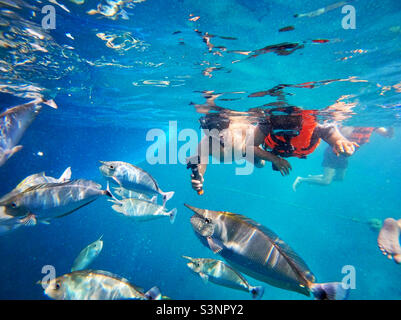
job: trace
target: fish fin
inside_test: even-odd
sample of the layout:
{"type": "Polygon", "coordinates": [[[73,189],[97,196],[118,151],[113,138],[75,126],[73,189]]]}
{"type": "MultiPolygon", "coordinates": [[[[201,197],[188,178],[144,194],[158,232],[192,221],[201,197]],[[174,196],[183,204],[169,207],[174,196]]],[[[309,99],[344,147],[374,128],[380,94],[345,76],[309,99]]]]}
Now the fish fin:
{"type": "Polygon", "coordinates": [[[149,201],[156,204],[157,202],[157,196],[153,196],[149,201]]]}
{"type": "Polygon", "coordinates": [[[252,296],[253,299],[260,300],[262,297],[264,293],[264,288],[265,287],[261,286],[250,287],[250,292],[252,296]]]}
{"type": "Polygon", "coordinates": [[[223,248],[215,241],[214,241],[212,237],[207,237],[207,242],[209,246],[210,249],[216,254],[220,252],[223,248]]]}
{"type": "Polygon", "coordinates": [[[175,192],[173,191],[169,192],[164,192],[162,193],[163,199],[163,208],[165,205],[165,203],[173,197],[175,192]]]}
{"type": "Polygon", "coordinates": [[[19,152],[23,147],[22,145],[18,145],[16,146],[11,149],[7,151],[6,150],[6,154],[8,158],[12,157],[15,153],[19,152]]]}
{"type": "Polygon", "coordinates": [[[37,224],[37,220],[35,216],[36,215],[30,214],[28,215],[26,215],[28,216],[24,218],[19,220],[19,222],[26,226],[35,226],[37,224]]]}
{"type": "Polygon", "coordinates": [[[54,100],[42,100],[41,103],[45,104],[52,108],[57,109],[58,109],[58,107],[54,100]]]}
{"type": "Polygon", "coordinates": [[[208,275],[205,274],[201,272],[199,274],[205,284],[207,284],[209,279],[208,275]]]}
{"type": "Polygon", "coordinates": [[[124,212],[122,206],[118,204],[116,204],[112,206],[112,209],[117,212],[123,214],[124,212]]]}
{"type": "Polygon", "coordinates": [[[72,173],[71,171],[71,167],[68,167],[63,173],[58,180],[58,182],[62,182],[69,181],[71,178],[72,173]]]}
{"type": "Polygon", "coordinates": [[[145,299],[148,300],[161,300],[162,296],[159,288],[157,287],[152,287],[150,290],[145,293],[145,299]]]}
{"type": "Polygon", "coordinates": [[[334,282],[330,283],[316,283],[311,285],[311,290],[316,300],[345,300],[348,298],[349,292],[351,290],[344,288],[344,287],[342,282],[334,282]]]}
{"type": "Polygon", "coordinates": [[[173,224],[175,220],[177,212],[177,209],[175,208],[170,211],[168,213],[170,217],[170,223],[173,224]]]}
{"type": "Polygon", "coordinates": [[[50,225],[50,222],[47,220],[40,220],[39,222],[46,225],[50,225]]]}
{"type": "Polygon", "coordinates": [[[112,178],[111,176],[112,180],[114,180],[121,188],[121,182],[118,180],[119,179],[113,176],[112,178]]]}

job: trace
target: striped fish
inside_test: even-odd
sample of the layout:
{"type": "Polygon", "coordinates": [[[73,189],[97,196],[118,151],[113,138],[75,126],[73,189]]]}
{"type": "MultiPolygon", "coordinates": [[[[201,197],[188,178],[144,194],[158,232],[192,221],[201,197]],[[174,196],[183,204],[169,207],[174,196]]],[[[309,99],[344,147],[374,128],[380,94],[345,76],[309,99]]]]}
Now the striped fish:
{"type": "Polygon", "coordinates": [[[196,234],[204,245],[211,249],[214,253],[218,253],[237,270],[254,278],[279,288],[297,292],[307,296],[311,293],[318,299],[346,299],[348,292],[340,283],[315,283],[315,277],[301,257],[300,257],[272,231],[256,222],[244,216],[228,212],[200,209],[184,204],[195,213],[191,218],[191,224],[196,234]]]}
{"type": "Polygon", "coordinates": [[[111,196],[110,190],[102,190],[100,185],[92,181],[80,179],[61,183],[45,183],[30,187],[19,193],[0,202],[0,206],[5,206],[7,214],[16,217],[25,217],[32,215],[42,221],[47,221],[50,219],[65,216],[85,206],[94,201],[99,197],[103,195],[111,196]]]}
{"type": "Polygon", "coordinates": [[[186,256],[182,257],[191,261],[186,264],[192,271],[200,276],[204,282],[211,282],[222,286],[251,293],[253,299],[259,299],[263,296],[264,288],[260,286],[251,286],[245,278],[239,273],[228,265],[222,261],[214,259],[206,258],[194,258],[186,256]]]}

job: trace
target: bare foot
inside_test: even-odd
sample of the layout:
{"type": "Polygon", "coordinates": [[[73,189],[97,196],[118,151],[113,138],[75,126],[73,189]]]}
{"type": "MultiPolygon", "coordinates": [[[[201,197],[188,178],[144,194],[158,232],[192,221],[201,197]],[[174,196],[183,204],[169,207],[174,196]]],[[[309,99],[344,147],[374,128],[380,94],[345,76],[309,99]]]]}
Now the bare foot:
{"type": "Polygon", "coordinates": [[[378,239],[378,245],[383,254],[387,256],[390,259],[394,259],[395,262],[399,264],[401,263],[401,247],[399,241],[400,229],[399,222],[392,218],[387,218],[384,222],[379,234],[378,239]]]}
{"type": "Polygon", "coordinates": [[[302,177],[297,177],[294,182],[292,186],[294,192],[296,192],[298,186],[302,181],[302,177]]]}

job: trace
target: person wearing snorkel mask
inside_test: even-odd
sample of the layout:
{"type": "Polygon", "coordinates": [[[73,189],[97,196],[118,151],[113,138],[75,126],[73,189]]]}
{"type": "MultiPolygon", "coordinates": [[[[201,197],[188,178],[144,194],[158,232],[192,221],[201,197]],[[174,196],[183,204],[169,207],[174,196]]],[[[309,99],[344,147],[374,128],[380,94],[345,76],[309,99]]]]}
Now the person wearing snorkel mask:
{"type": "Polygon", "coordinates": [[[209,113],[199,119],[205,135],[199,144],[196,154],[188,158],[188,168],[192,169],[191,179],[192,187],[199,195],[203,193],[204,176],[208,161],[204,161],[210,156],[214,156],[213,147],[213,141],[218,141],[220,148],[219,156],[222,160],[227,152],[231,152],[235,154],[234,150],[242,150],[242,154],[251,147],[252,158],[245,158],[259,168],[263,167],[266,161],[272,162],[272,169],[279,172],[284,176],[288,175],[292,169],[291,164],[285,159],[290,157],[305,158],[315,150],[322,140],[329,144],[335,154],[349,156],[353,154],[358,144],[350,141],[343,136],[334,124],[320,124],[317,119],[318,110],[305,110],[291,106],[286,106],[265,110],[256,108],[248,110],[245,117],[239,112],[223,110],[218,113],[209,113]]]}

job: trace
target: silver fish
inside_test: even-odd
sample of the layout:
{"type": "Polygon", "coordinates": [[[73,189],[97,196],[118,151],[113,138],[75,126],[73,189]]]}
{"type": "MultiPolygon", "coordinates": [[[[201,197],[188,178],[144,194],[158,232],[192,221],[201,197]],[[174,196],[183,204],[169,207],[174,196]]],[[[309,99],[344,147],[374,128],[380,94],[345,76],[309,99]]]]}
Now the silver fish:
{"type": "Polygon", "coordinates": [[[140,193],[130,190],[126,189],[122,187],[114,187],[113,189],[115,194],[116,194],[122,198],[126,199],[128,198],[132,198],[149,201],[155,203],[156,203],[157,197],[158,196],[154,196],[151,198],[149,197],[144,194],[140,193]]]}
{"type": "Polygon", "coordinates": [[[61,183],[47,183],[34,186],[27,189],[11,197],[0,203],[0,206],[6,207],[7,214],[16,217],[25,217],[32,214],[40,220],[45,221],[55,218],[65,216],[94,201],[100,196],[104,195],[111,196],[110,190],[102,190],[100,185],[92,181],[80,179],[61,183]]]}
{"type": "Polygon", "coordinates": [[[170,211],[167,211],[165,207],[156,204],[148,201],[132,198],[119,200],[115,199],[110,199],[109,201],[113,202],[112,209],[117,212],[122,214],[127,217],[134,218],[141,221],[151,220],[164,217],[169,217],[171,223],[174,223],[177,211],[176,207],[170,211]]]}
{"type": "Polygon", "coordinates": [[[6,207],[2,206],[0,206],[0,235],[3,235],[19,228],[22,226],[32,226],[36,224],[36,220],[34,219],[32,215],[28,215],[27,217],[23,218],[14,217],[7,214],[6,209],[6,207]]]}
{"type": "MultiPolygon", "coordinates": [[[[57,300],[112,300],[125,299],[148,300],[158,300],[162,298],[158,288],[154,287],[145,293],[139,288],[131,284],[125,279],[108,272],[99,270],[82,270],[69,273],[49,281],[45,290],[45,294],[51,298],[57,300]]],[[[45,285],[44,283],[39,282],[40,284],[45,285]]]]}
{"type": "Polygon", "coordinates": [[[200,276],[206,283],[209,281],[216,284],[227,287],[251,293],[253,299],[259,299],[263,296],[264,288],[260,286],[252,287],[248,282],[242,275],[226,264],[222,261],[208,258],[194,258],[183,256],[183,257],[191,261],[186,264],[189,268],[200,276]]]}
{"type": "Polygon", "coordinates": [[[9,158],[22,149],[22,146],[18,144],[26,130],[37,116],[42,108],[41,103],[46,104],[56,109],[57,107],[53,100],[36,99],[28,103],[16,106],[8,109],[0,114],[0,166],[2,166],[9,158]]]}
{"type": "Polygon", "coordinates": [[[72,273],[74,271],[83,270],[87,268],[100,253],[101,252],[103,248],[103,244],[102,237],[99,238],[99,239],[94,242],[90,244],[82,250],[74,261],[71,269],[72,273]]]}
{"type": "Polygon", "coordinates": [[[160,194],[163,198],[163,206],[174,195],[174,192],[163,192],[154,178],[148,173],[142,169],[126,162],[118,161],[100,161],[102,165],[98,168],[105,178],[112,182],[117,184],[121,187],[140,193],[144,194],[150,197],[160,194]]]}
{"type": "Polygon", "coordinates": [[[30,187],[32,187],[39,184],[48,183],[59,183],[69,181],[71,178],[71,169],[69,166],[60,177],[59,179],[48,176],[45,175],[45,172],[43,172],[31,175],[27,177],[16,186],[12,191],[0,198],[0,202],[25,190],[30,187]]]}
{"type": "Polygon", "coordinates": [[[191,218],[191,224],[196,234],[203,244],[211,249],[214,253],[218,253],[237,270],[254,278],[280,288],[300,293],[309,296],[311,292],[316,299],[345,299],[349,291],[343,287],[341,283],[315,283],[315,277],[301,258],[273,232],[260,224],[244,216],[228,212],[200,209],[184,204],[195,213],[191,218]]]}

